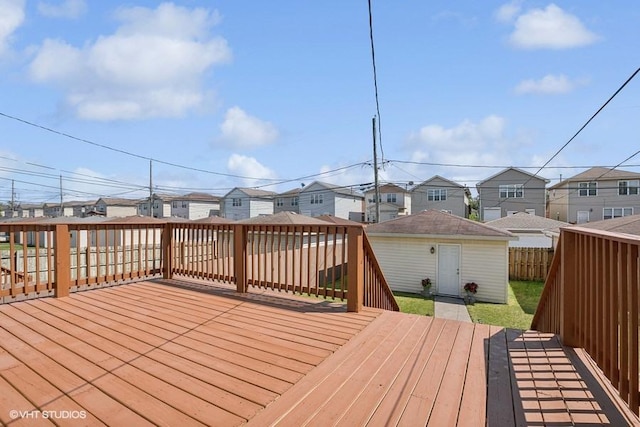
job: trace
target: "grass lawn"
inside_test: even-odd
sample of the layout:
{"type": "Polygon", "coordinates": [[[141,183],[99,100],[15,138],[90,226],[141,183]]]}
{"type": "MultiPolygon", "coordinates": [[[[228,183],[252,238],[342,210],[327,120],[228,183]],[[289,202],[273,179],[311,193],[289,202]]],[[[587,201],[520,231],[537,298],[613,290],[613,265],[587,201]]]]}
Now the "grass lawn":
{"type": "Polygon", "coordinates": [[[399,307],[402,313],[407,313],[434,316],[434,301],[432,297],[428,298],[418,294],[399,292],[393,292],[394,296],[399,307]]]}
{"type": "Polygon", "coordinates": [[[501,326],[509,328],[525,330],[529,329],[544,285],[544,282],[511,281],[508,290],[508,304],[498,304],[477,302],[473,305],[468,305],[467,308],[473,322],[501,326]]]}

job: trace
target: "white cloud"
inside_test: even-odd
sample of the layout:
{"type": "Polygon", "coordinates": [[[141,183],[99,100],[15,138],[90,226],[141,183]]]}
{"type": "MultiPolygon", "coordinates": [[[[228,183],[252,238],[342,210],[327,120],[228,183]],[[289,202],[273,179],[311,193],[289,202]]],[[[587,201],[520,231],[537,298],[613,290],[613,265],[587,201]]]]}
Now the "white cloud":
{"type": "Polygon", "coordinates": [[[521,9],[521,1],[515,1],[503,5],[495,12],[495,18],[500,22],[508,23],[513,21],[521,9]]]}
{"type": "Polygon", "coordinates": [[[138,7],[120,9],[115,16],[123,23],[114,34],[100,37],[94,42],[79,48],[62,41],[48,39],[43,42],[30,66],[30,74],[37,82],[57,84],[66,92],[66,102],[80,118],[92,120],[123,120],[156,117],[178,117],[200,106],[205,98],[202,87],[203,74],[214,66],[228,62],[231,58],[231,52],[224,38],[210,36],[210,30],[219,20],[219,14],[203,9],[188,9],[164,2],[154,10],[138,7]]]}
{"type": "Polygon", "coordinates": [[[87,6],[85,0],[64,0],[63,2],[56,4],[41,2],[38,3],[38,12],[43,15],[49,17],[75,19],[80,17],[86,12],[87,6]]]}
{"type": "Polygon", "coordinates": [[[276,179],[277,175],[274,171],[263,165],[255,158],[233,153],[227,161],[227,168],[231,174],[247,177],[243,181],[243,186],[252,187],[259,185],[264,184],[264,180],[276,179]]]}
{"type": "Polygon", "coordinates": [[[0,58],[9,49],[13,34],[20,26],[24,22],[25,14],[25,0],[0,0],[0,58]]]}
{"type": "Polygon", "coordinates": [[[443,174],[449,178],[472,186],[483,177],[488,177],[487,170],[478,167],[500,165],[523,164],[524,159],[513,157],[524,155],[522,146],[527,144],[527,134],[513,138],[508,136],[506,132],[507,128],[506,120],[499,116],[491,115],[478,122],[466,120],[452,127],[448,128],[435,124],[424,126],[419,130],[410,134],[405,148],[410,151],[410,159],[415,162],[456,165],[460,167],[429,165],[421,165],[410,168],[409,172],[425,179],[437,174],[443,174]],[[473,165],[473,167],[462,167],[467,165],[473,165]]]}
{"type": "Polygon", "coordinates": [[[515,28],[509,39],[510,43],[517,48],[528,49],[538,49],[542,48],[557,49],[564,49],[584,46],[594,43],[599,37],[586,28],[579,18],[566,12],[554,4],[550,4],[544,9],[533,9],[519,16],[515,22],[515,28]]]}
{"type": "Polygon", "coordinates": [[[577,87],[586,83],[584,80],[577,80],[573,81],[564,75],[560,74],[561,75],[547,75],[538,80],[528,79],[521,82],[516,86],[515,91],[518,94],[560,94],[569,93],[577,87]]]}
{"type": "Polygon", "coordinates": [[[263,121],[255,117],[249,115],[239,107],[235,106],[227,110],[224,121],[220,126],[221,134],[221,140],[234,146],[246,148],[260,146],[269,144],[275,141],[278,137],[279,133],[275,126],[269,122],[263,121]]]}

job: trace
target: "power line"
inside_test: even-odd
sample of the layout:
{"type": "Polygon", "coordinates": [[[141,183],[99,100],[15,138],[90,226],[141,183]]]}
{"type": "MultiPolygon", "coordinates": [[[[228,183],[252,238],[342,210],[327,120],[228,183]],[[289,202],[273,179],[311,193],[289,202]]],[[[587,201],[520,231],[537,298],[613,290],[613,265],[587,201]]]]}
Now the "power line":
{"type": "Polygon", "coordinates": [[[87,144],[136,158],[178,168],[214,175],[242,179],[248,179],[262,181],[277,181],[277,179],[269,178],[263,178],[251,177],[212,171],[186,166],[171,162],[165,161],[119,149],[83,138],[77,137],[64,132],[60,131],[41,125],[1,112],[0,111],[0,116],[20,122],[36,128],[87,144]]]}
{"type": "Polygon", "coordinates": [[[379,102],[377,76],[375,53],[374,39],[373,34],[373,22],[371,0],[368,0],[369,28],[369,34],[371,49],[371,53],[373,69],[374,90],[375,94],[376,109],[378,125],[378,140],[380,147],[382,159],[384,163],[384,152],[382,143],[381,124],[381,120],[379,102]]]}

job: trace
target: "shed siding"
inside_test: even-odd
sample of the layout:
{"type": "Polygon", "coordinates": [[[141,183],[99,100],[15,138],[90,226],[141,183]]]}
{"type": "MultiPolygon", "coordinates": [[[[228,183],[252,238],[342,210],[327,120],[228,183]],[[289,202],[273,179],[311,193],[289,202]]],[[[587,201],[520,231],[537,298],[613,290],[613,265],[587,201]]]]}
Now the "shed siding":
{"type": "Polygon", "coordinates": [[[429,253],[429,248],[436,243],[425,239],[369,236],[375,255],[392,290],[413,293],[418,293],[422,291],[421,280],[428,277],[435,282],[436,272],[436,256],[429,253]]]}
{"type": "MultiPolygon", "coordinates": [[[[507,242],[466,242],[462,244],[461,275],[461,287],[468,282],[476,282],[479,286],[476,298],[480,301],[503,303],[507,303],[508,269],[508,247],[507,242]]],[[[461,288],[461,296],[464,292],[461,288]]]]}
{"type": "Polygon", "coordinates": [[[406,292],[418,293],[422,290],[421,280],[427,277],[431,278],[434,284],[434,289],[437,293],[437,254],[430,254],[430,248],[439,244],[457,244],[461,245],[460,266],[460,296],[464,295],[463,287],[465,283],[473,281],[479,284],[479,289],[476,296],[479,301],[502,303],[507,303],[508,269],[508,241],[486,241],[422,238],[370,235],[369,237],[377,259],[392,290],[406,292]]]}

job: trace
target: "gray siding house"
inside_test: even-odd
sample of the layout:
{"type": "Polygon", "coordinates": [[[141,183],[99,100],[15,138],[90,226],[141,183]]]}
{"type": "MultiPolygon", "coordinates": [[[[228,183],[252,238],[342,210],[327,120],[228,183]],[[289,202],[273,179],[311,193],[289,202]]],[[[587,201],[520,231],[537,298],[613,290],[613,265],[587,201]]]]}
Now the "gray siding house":
{"type": "Polygon", "coordinates": [[[470,191],[467,187],[437,175],[415,186],[411,191],[412,195],[411,200],[411,212],[416,213],[427,210],[433,209],[449,213],[456,216],[464,218],[469,218],[470,208],[469,202],[471,197],[470,191]]]}
{"type": "Polygon", "coordinates": [[[262,215],[270,215],[274,213],[274,202],[275,192],[256,189],[235,187],[223,197],[222,209],[223,217],[233,220],[242,220],[262,215]]]}
{"type": "Polygon", "coordinates": [[[274,199],[274,213],[285,212],[289,212],[300,213],[299,206],[299,197],[301,189],[296,187],[295,189],[276,195],[274,199]]]}
{"type": "Polygon", "coordinates": [[[546,185],[549,180],[514,167],[510,167],[476,184],[479,200],[479,212],[480,220],[485,222],[497,219],[518,212],[524,212],[540,216],[546,216],[546,185]]]}
{"type": "Polygon", "coordinates": [[[357,220],[362,223],[364,217],[364,196],[360,193],[350,188],[341,187],[331,184],[316,181],[301,189],[299,196],[299,208],[301,214],[313,217],[324,215],[330,215],[346,219],[357,220]]]}
{"type": "Polygon", "coordinates": [[[549,217],[558,220],[578,224],[633,215],[640,212],[640,173],[599,167],[594,167],[554,185],[549,188],[549,217]]]}
{"type": "Polygon", "coordinates": [[[370,189],[364,193],[365,197],[365,202],[366,222],[383,222],[397,217],[411,214],[411,193],[406,189],[394,184],[389,183],[379,187],[380,201],[380,220],[376,221],[376,217],[375,188],[370,189]]]}

